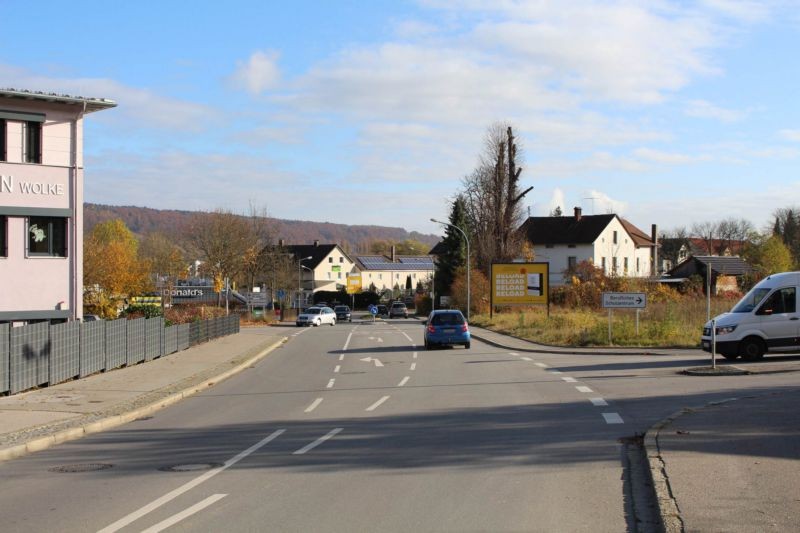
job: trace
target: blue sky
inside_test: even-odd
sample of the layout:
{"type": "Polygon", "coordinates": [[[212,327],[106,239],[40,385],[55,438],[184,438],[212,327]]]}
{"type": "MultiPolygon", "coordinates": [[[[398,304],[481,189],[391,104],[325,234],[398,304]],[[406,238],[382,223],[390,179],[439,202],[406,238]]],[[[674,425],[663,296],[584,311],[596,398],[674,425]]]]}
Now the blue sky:
{"type": "Polygon", "coordinates": [[[224,3],[142,0],[119,8],[95,1],[52,2],[0,1],[0,86],[114,99],[119,107],[88,116],[85,129],[86,201],[99,203],[193,210],[228,209],[244,213],[252,203],[278,218],[398,226],[429,233],[442,233],[429,218],[447,218],[450,200],[477,163],[488,127],[499,121],[513,124],[523,153],[522,187],[534,186],[526,205],[532,215],[546,215],[558,204],[566,213],[580,205],[586,214],[616,212],[646,231],[655,222],[662,230],[735,216],[764,229],[775,209],[798,204],[800,197],[800,4],[799,0],[597,1],[460,0],[292,2],[230,0],[224,3]]]}

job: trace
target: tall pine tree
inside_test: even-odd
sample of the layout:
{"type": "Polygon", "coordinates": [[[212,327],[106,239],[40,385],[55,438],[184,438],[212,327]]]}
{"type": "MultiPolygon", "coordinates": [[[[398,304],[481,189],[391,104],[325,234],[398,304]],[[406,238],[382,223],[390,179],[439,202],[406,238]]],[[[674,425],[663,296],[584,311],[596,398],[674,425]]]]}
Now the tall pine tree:
{"type": "MultiPolygon", "coordinates": [[[[442,244],[444,252],[437,260],[435,276],[435,295],[449,295],[451,286],[459,268],[466,268],[466,243],[462,234],[450,226],[445,226],[445,234],[442,244]]],[[[465,200],[460,194],[453,202],[448,222],[463,230],[466,235],[470,235],[469,227],[467,222],[465,200]]]]}

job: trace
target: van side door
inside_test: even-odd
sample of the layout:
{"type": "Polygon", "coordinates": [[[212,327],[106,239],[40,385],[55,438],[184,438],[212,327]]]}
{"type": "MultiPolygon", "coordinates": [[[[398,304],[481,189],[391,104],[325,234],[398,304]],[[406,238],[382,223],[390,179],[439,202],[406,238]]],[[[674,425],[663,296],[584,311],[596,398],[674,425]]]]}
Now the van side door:
{"type": "Polygon", "coordinates": [[[797,311],[797,287],[785,287],[776,290],[767,297],[756,312],[762,331],[765,335],[768,349],[773,350],[789,349],[800,346],[800,316],[797,311]]]}

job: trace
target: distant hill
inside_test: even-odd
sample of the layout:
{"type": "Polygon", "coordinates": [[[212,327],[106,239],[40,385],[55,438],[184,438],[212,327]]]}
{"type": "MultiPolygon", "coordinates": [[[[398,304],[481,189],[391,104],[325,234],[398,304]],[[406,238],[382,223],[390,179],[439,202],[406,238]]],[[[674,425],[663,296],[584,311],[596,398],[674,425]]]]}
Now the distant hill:
{"type": "MultiPolygon", "coordinates": [[[[355,252],[365,252],[367,243],[380,240],[402,241],[412,239],[433,246],[440,240],[440,236],[408,231],[402,228],[381,226],[353,225],[277,219],[271,218],[277,227],[276,238],[282,239],[288,244],[311,244],[315,239],[323,243],[335,243],[355,252]]],[[[180,232],[197,212],[177,210],[162,210],[143,207],[127,206],[115,206],[87,203],[84,206],[84,232],[89,233],[96,224],[117,218],[123,220],[129,229],[140,236],[157,231],[181,241],[180,232]]]]}

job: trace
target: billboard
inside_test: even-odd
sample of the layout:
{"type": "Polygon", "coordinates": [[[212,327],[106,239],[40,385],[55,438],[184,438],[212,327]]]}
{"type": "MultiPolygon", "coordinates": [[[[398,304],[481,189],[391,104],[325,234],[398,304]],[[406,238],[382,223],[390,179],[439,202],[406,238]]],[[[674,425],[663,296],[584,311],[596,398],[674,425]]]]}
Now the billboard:
{"type": "Polygon", "coordinates": [[[362,283],[361,274],[359,273],[357,274],[348,274],[347,279],[347,294],[354,294],[362,291],[362,283]]]}
{"type": "Polygon", "coordinates": [[[549,263],[492,263],[491,275],[492,305],[525,305],[548,304],[549,284],[549,263]]]}

